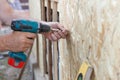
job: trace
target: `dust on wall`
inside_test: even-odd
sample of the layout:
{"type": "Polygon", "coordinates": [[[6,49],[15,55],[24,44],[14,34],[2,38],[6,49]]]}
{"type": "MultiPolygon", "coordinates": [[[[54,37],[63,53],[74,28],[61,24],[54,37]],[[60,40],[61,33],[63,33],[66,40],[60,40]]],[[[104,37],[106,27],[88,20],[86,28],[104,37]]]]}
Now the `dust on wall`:
{"type": "Polygon", "coordinates": [[[83,61],[87,61],[93,66],[96,80],[120,80],[120,57],[119,59],[120,51],[120,9],[119,4],[120,6],[120,0],[59,0],[60,21],[64,26],[70,30],[70,36],[65,40],[61,40],[60,43],[60,80],[74,80],[77,73],[81,64],[83,61]]]}

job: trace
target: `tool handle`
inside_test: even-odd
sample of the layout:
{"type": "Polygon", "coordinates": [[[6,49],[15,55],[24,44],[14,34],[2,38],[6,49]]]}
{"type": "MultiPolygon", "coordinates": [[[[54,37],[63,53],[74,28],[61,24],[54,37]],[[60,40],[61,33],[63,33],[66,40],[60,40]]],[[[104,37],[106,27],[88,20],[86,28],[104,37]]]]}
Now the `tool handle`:
{"type": "Polygon", "coordinates": [[[11,67],[12,66],[16,68],[20,68],[24,67],[27,57],[24,53],[25,52],[10,52],[8,53],[9,55],[8,63],[11,67]]]}

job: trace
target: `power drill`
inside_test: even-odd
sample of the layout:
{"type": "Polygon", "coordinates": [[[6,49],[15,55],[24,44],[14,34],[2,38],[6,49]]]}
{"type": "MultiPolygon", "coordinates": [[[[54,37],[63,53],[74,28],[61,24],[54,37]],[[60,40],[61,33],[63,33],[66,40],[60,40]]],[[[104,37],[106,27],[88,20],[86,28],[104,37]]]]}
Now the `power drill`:
{"type": "MultiPolygon", "coordinates": [[[[50,26],[34,21],[28,20],[13,20],[11,24],[11,29],[15,31],[28,32],[35,33],[50,32],[52,29],[51,30],[50,26]]],[[[27,59],[27,56],[23,53],[25,52],[10,52],[8,53],[9,55],[8,64],[16,68],[23,68],[23,66],[24,66],[27,59]]]]}

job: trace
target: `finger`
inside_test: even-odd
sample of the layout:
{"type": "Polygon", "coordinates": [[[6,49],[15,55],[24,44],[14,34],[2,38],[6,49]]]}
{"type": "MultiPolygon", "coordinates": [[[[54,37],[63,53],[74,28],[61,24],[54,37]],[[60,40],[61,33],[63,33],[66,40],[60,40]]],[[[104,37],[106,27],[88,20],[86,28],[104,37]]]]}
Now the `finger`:
{"type": "Polygon", "coordinates": [[[29,44],[26,44],[23,48],[24,51],[27,50],[33,46],[29,44]]]}
{"type": "Polygon", "coordinates": [[[22,47],[21,47],[18,49],[20,52],[25,51],[29,48],[30,48],[30,45],[26,45],[22,47]]]}
{"type": "Polygon", "coordinates": [[[34,41],[33,39],[26,39],[25,42],[26,44],[33,45],[34,41]]]}
{"type": "Polygon", "coordinates": [[[61,37],[61,36],[58,32],[54,32],[54,34],[59,40],[61,37]]]}
{"type": "Polygon", "coordinates": [[[52,36],[49,36],[48,39],[52,41],[53,41],[52,38],[52,36]]]}
{"type": "Polygon", "coordinates": [[[58,34],[63,38],[67,37],[66,36],[62,31],[58,31],[58,34]]]}
{"type": "Polygon", "coordinates": [[[64,32],[66,30],[64,26],[58,23],[57,25],[60,30],[64,32]]]}
{"type": "Polygon", "coordinates": [[[58,28],[66,35],[68,34],[68,30],[63,26],[64,25],[58,24],[58,28]]]}
{"type": "Polygon", "coordinates": [[[51,34],[51,37],[52,41],[56,41],[57,39],[57,37],[53,34],[51,34]]]}
{"type": "Polygon", "coordinates": [[[27,33],[26,31],[26,34],[27,38],[32,39],[36,38],[37,35],[33,33],[27,33]]]}
{"type": "Polygon", "coordinates": [[[65,31],[61,31],[66,35],[70,32],[67,30],[63,30],[65,31]]]}

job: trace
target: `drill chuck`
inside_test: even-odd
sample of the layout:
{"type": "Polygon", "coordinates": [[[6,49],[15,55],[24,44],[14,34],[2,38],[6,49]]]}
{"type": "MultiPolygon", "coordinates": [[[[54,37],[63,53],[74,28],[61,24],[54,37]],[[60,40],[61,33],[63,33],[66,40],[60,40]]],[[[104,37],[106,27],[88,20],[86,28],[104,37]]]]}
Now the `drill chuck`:
{"type": "Polygon", "coordinates": [[[44,24],[40,23],[39,33],[45,32],[49,32],[51,29],[49,25],[44,24]]]}

